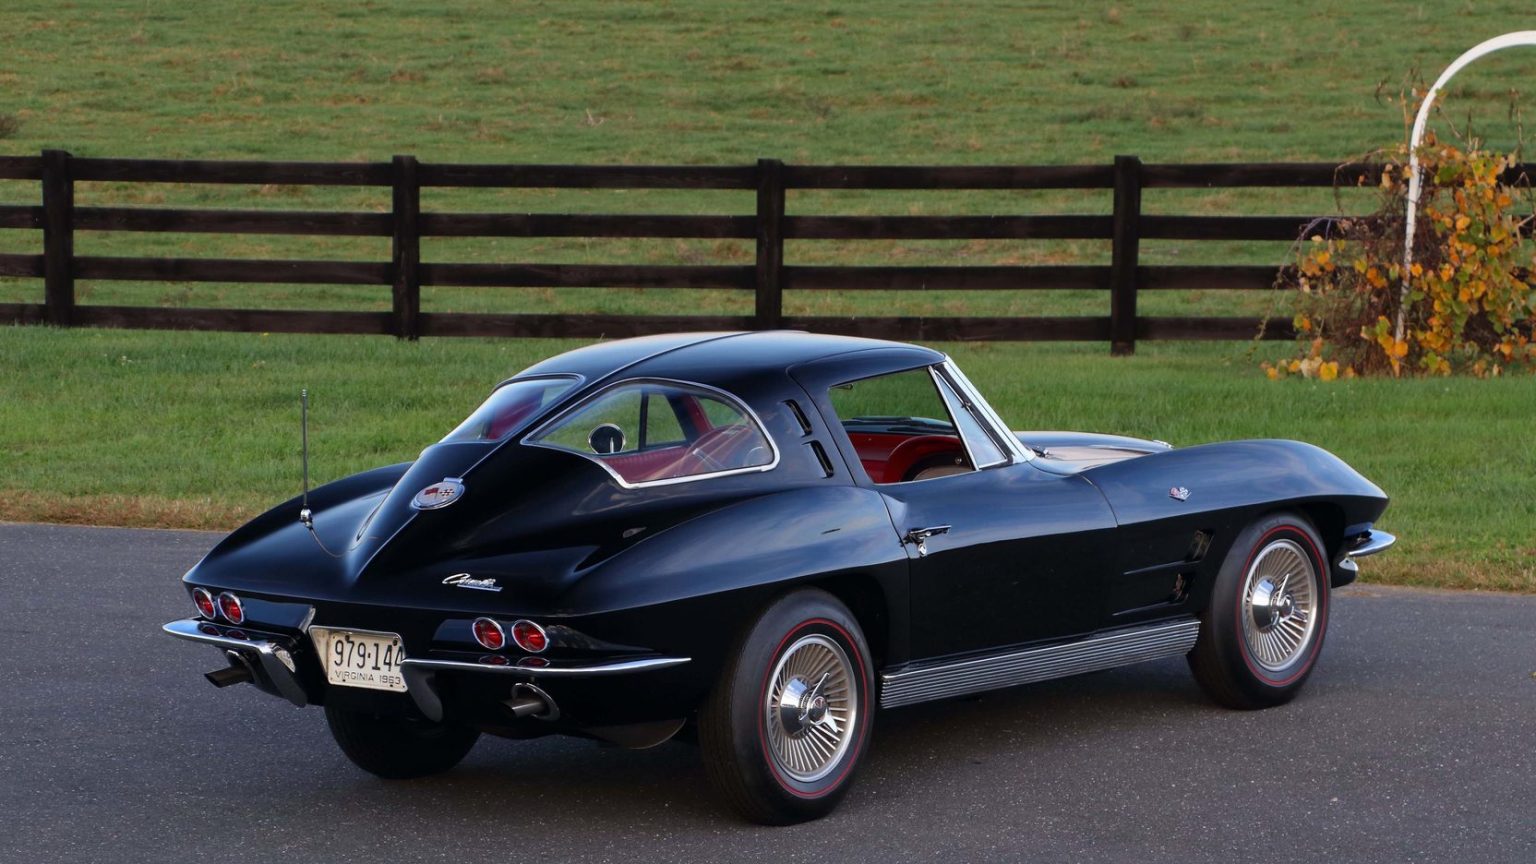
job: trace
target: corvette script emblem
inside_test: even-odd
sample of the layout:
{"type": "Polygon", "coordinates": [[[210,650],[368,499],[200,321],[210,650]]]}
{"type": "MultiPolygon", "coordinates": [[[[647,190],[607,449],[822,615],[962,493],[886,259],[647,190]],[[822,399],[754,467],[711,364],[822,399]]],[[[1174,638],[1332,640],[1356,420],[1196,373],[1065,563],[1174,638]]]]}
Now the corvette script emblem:
{"type": "Polygon", "coordinates": [[[503,589],[496,584],[496,578],[476,579],[468,573],[460,573],[445,578],[442,584],[462,588],[499,592],[503,589]]]}
{"type": "Polygon", "coordinates": [[[1187,500],[1191,494],[1189,489],[1181,486],[1171,487],[1168,493],[1169,497],[1182,502],[1187,500]]]}
{"type": "Polygon", "coordinates": [[[433,510],[445,507],[453,503],[463,495],[465,487],[460,478],[448,477],[419,491],[414,497],[411,503],[414,508],[420,510],[433,510]]]}

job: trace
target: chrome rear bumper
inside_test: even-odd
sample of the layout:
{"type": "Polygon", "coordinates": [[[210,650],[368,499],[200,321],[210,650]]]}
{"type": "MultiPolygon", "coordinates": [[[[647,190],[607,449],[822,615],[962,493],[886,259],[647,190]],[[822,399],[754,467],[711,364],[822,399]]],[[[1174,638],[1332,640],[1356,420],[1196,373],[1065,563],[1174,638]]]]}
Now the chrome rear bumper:
{"type": "Polygon", "coordinates": [[[296,706],[303,706],[309,704],[306,692],[298,680],[296,665],[292,653],[295,646],[293,640],[282,636],[237,628],[227,628],[194,619],[183,619],[163,625],[163,631],[173,637],[216,647],[229,656],[230,651],[252,668],[259,688],[280,696],[296,706]]]}
{"type": "MultiPolygon", "coordinates": [[[[499,663],[427,658],[407,658],[400,667],[406,682],[406,693],[428,719],[441,720],[444,710],[433,679],[439,674],[484,676],[508,679],[509,685],[534,679],[577,679],[630,674],[666,669],[690,663],[691,657],[640,656],[581,661],[555,660],[533,657],[499,663]]],[[[299,707],[311,702],[300,679],[294,654],[302,653],[294,637],[219,625],[197,619],[184,619],[165,624],[162,631],[175,638],[210,645],[220,650],[227,659],[251,669],[253,681],[263,691],[277,695],[299,707]]]]}
{"type": "Polygon", "coordinates": [[[551,661],[544,665],[530,665],[525,661],[501,665],[463,661],[408,658],[401,665],[401,672],[406,681],[407,691],[423,715],[432,720],[442,720],[443,708],[433,680],[438,673],[501,676],[511,676],[517,679],[540,678],[587,678],[635,673],[669,668],[688,663],[691,657],[640,657],[589,662],[551,661]]]}

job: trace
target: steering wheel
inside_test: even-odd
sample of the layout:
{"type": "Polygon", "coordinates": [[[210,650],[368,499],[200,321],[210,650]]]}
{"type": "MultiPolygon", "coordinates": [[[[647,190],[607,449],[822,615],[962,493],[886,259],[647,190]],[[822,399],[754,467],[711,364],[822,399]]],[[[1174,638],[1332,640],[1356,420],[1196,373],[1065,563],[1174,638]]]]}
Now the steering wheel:
{"type": "Polygon", "coordinates": [[[749,427],[741,424],[732,424],[712,429],[699,437],[689,448],[689,455],[712,472],[729,470],[750,464],[750,451],[741,454],[742,458],[738,458],[738,451],[753,440],[749,427]]]}

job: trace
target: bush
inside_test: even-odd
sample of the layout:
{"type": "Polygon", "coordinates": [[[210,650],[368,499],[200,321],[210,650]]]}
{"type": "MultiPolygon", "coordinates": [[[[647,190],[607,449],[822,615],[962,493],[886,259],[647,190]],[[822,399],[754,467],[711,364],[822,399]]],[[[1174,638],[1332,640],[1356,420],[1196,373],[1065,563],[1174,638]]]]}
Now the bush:
{"type": "Polygon", "coordinates": [[[1419,155],[1423,177],[1412,267],[1406,298],[1402,294],[1402,266],[1408,184],[1407,147],[1400,148],[1381,170],[1381,206],[1370,216],[1336,221],[1328,236],[1311,236],[1299,249],[1297,265],[1301,293],[1294,322],[1301,348],[1296,359],[1264,367],[1272,379],[1295,373],[1325,379],[1359,374],[1496,376],[1513,371],[1536,371],[1536,290],[1531,243],[1532,197],[1529,179],[1509,177],[1517,156],[1445,145],[1431,138],[1422,145],[1419,155]],[[1397,314],[1406,304],[1402,339],[1396,333],[1397,314]]]}

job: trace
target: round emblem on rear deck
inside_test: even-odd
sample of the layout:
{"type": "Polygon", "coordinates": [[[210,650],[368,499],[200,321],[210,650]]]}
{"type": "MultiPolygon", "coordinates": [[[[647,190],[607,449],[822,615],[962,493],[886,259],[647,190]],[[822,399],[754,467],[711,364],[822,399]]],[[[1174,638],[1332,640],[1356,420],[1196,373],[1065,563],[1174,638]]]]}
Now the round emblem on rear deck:
{"type": "Polygon", "coordinates": [[[416,494],[411,502],[413,507],[419,510],[433,510],[445,507],[462,497],[465,488],[460,478],[451,478],[446,478],[423,489],[416,494]]]}

